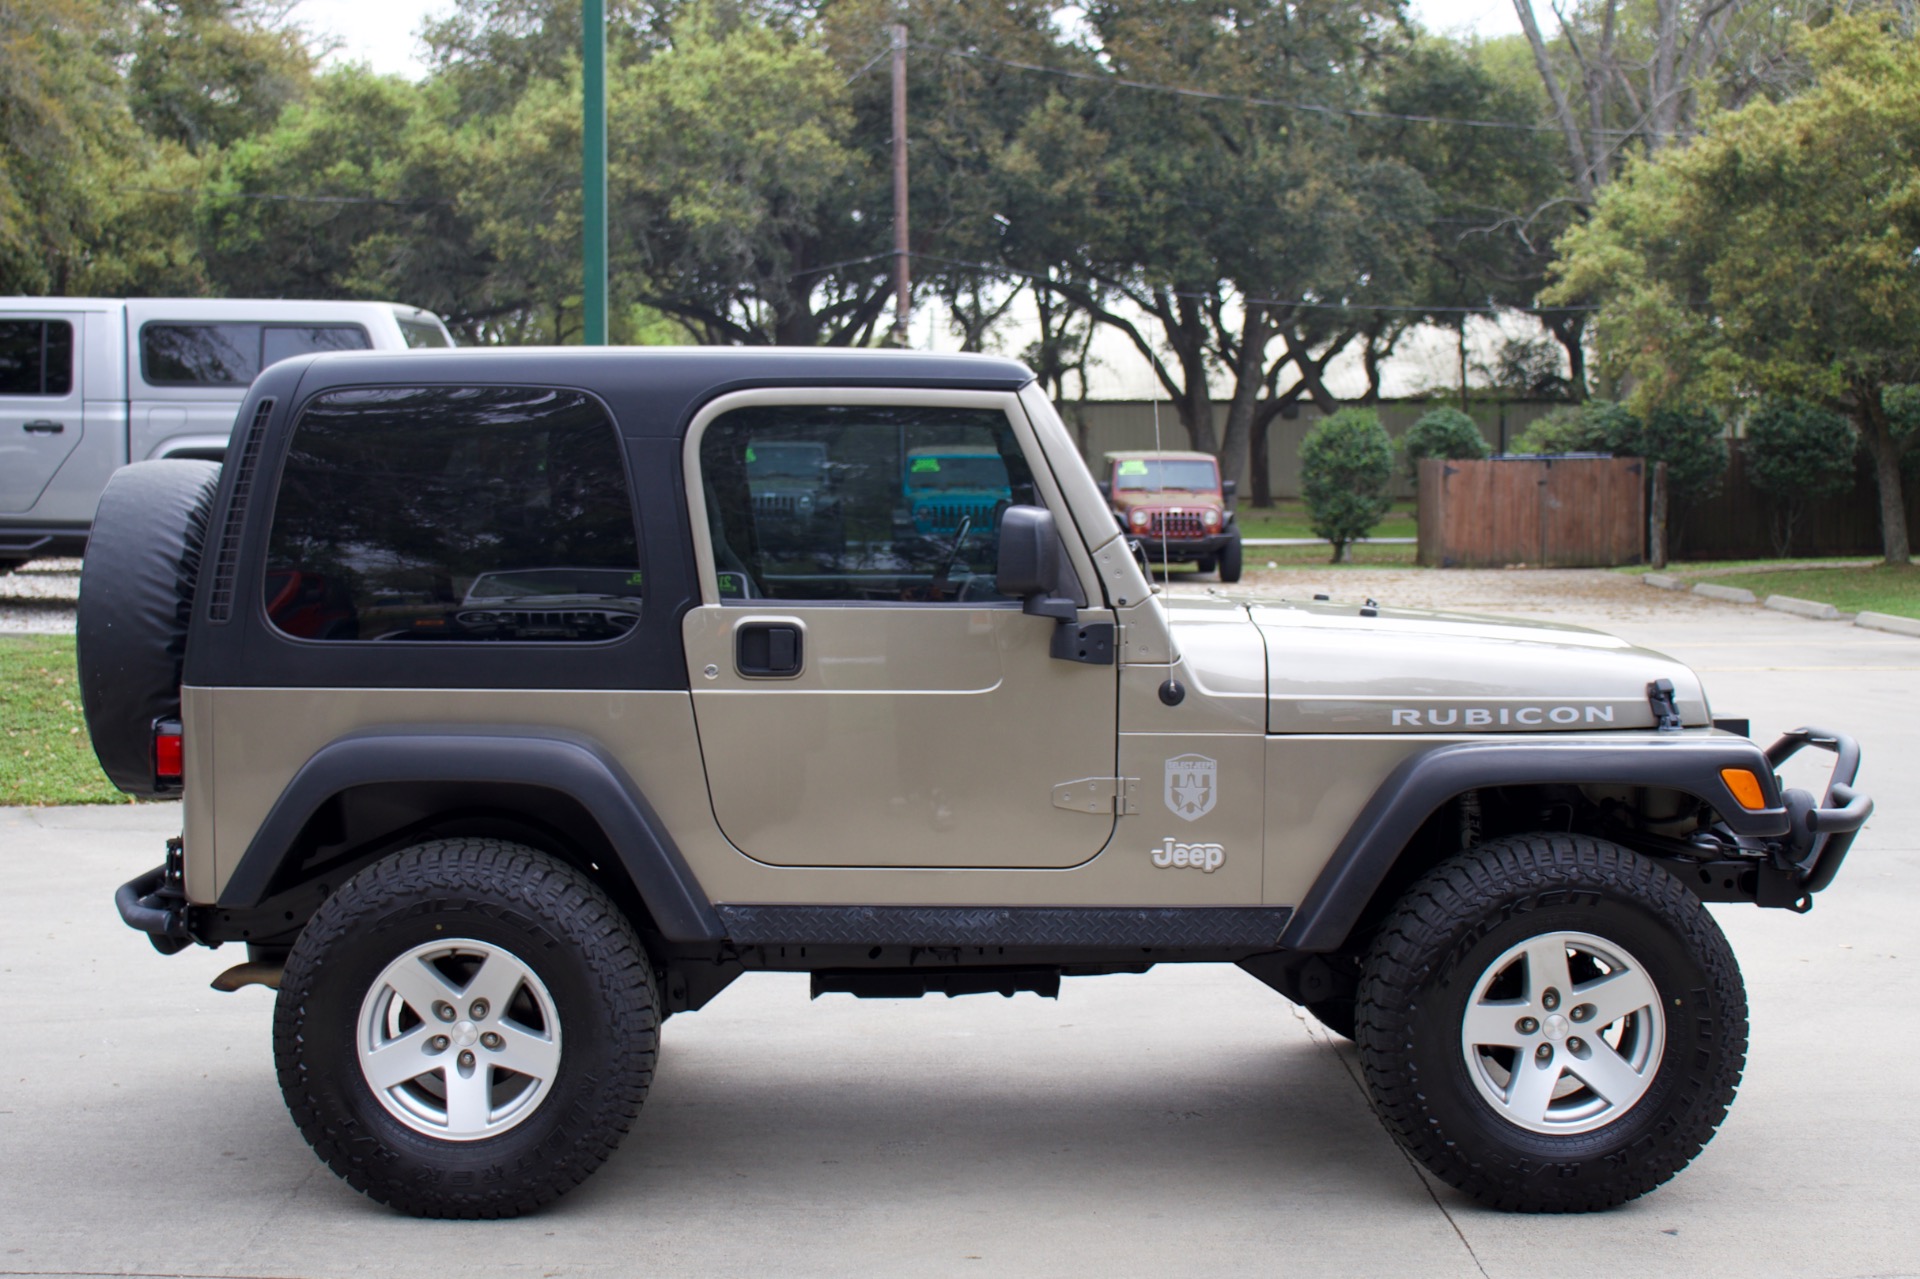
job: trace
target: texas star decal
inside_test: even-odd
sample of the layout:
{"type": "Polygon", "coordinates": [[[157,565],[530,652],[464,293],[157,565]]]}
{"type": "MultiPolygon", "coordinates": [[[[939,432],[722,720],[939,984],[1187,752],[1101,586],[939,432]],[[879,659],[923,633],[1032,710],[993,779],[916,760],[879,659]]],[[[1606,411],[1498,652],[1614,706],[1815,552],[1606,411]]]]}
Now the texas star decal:
{"type": "Polygon", "coordinates": [[[1194,753],[1167,759],[1164,794],[1165,802],[1170,811],[1184,820],[1193,821],[1213,810],[1217,796],[1217,761],[1194,753]]]}

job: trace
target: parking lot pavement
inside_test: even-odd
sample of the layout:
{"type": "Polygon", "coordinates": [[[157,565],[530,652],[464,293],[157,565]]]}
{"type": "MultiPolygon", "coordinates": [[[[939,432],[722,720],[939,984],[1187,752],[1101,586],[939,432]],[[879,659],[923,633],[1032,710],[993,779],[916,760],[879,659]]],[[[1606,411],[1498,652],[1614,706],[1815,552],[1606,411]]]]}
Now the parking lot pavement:
{"type": "MultiPolygon", "coordinates": [[[[1696,664],[1720,714],[1749,714],[1761,739],[1805,720],[1856,733],[1867,753],[1861,780],[1881,804],[1841,876],[1808,916],[1716,907],[1744,967],[1752,1010],[1752,1046],[1742,1091],[1716,1142],[1668,1187],[1609,1214],[1520,1218],[1485,1211],[1416,1171],[1378,1127],[1359,1089],[1354,1053],[1234,969],[1179,968],[1066,983],[1058,1002],[1027,995],[895,1003],[808,997],[805,978],[749,976],[701,1012],[670,1021],[651,1101],[612,1163],[548,1212],[510,1223],[417,1223],[365,1201],[318,1164],[284,1113],[271,1070],[269,992],[211,993],[205,983],[239,956],[230,949],[161,958],[118,923],[109,900],[116,884],[154,863],[179,820],[173,805],[0,812],[0,859],[15,894],[0,954],[0,1273],[279,1276],[674,1274],[1083,1274],[1537,1276],[1545,1274],[1805,1276],[1919,1275],[1920,1111],[1908,1103],[1920,1036],[1916,1030],[1920,824],[1899,780],[1920,768],[1920,641],[1726,605],[1667,610],[1645,592],[1599,623],[1696,664]]],[[[1501,607],[1574,621],[1597,609],[1542,592],[1501,607]]]]}

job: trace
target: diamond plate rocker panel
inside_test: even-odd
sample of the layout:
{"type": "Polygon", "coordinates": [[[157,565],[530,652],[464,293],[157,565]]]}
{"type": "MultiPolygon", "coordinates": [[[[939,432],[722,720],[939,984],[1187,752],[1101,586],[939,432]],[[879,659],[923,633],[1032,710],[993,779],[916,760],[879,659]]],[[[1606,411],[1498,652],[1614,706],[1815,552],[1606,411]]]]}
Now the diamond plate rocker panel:
{"type": "Polygon", "coordinates": [[[1036,947],[1162,947],[1167,948],[1274,947],[1292,912],[1286,907],[1183,908],[1068,908],[908,907],[720,904],[715,907],[731,941],[743,945],[879,945],[1036,947]]]}

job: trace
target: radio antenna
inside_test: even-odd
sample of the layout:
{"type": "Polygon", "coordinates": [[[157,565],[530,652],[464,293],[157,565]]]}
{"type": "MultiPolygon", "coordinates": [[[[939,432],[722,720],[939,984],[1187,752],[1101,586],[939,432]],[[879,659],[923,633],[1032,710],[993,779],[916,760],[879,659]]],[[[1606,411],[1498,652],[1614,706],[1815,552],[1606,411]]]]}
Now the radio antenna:
{"type": "MultiPolygon", "coordinates": [[[[1160,538],[1162,554],[1162,576],[1170,587],[1170,565],[1168,557],[1167,526],[1166,516],[1163,511],[1161,518],[1160,538]]],[[[1153,412],[1155,449],[1156,455],[1163,452],[1161,437],[1159,406],[1160,401],[1157,396],[1152,402],[1153,412]]],[[[1160,469],[1160,474],[1155,478],[1164,478],[1164,460],[1156,457],[1155,466],[1160,469]]]]}

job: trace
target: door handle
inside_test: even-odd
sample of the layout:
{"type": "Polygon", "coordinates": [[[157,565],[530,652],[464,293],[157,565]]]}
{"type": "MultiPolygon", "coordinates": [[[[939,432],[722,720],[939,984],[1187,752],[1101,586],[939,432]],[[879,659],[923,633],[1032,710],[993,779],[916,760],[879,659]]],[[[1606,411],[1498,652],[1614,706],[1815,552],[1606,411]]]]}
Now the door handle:
{"type": "Polygon", "coordinates": [[[736,631],[736,667],[743,676],[774,677],[792,676],[799,673],[803,664],[803,647],[801,629],[792,623],[748,622],[740,625],[736,631]]]}
{"type": "Polygon", "coordinates": [[[49,434],[58,434],[64,431],[64,423],[43,419],[25,422],[22,429],[28,433],[49,434]]]}

